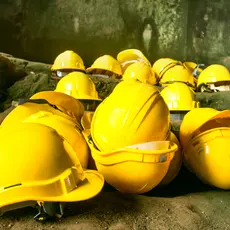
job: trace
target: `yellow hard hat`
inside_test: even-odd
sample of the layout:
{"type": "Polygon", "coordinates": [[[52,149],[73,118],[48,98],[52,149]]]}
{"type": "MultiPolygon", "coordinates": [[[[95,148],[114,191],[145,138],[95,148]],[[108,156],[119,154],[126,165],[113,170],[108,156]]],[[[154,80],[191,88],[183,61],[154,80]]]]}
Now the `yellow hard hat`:
{"type": "Polygon", "coordinates": [[[127,49],[118,53],[117,58],[117,59],[121,65],[123,73],[125,72],[125,71],[128,67],[130,65],[137,62],[143,62],[148,65],[151,66],[151,63],[149,61],[141,51],[137,49],[127,49]]]}
{"type": "Polygon", "coordinates": [[[175,143],[168,141],[160,141],[144,143],[134,145],[121,148],[111,151],[102,151],[98,150],[91,140],[90,141],[88,137],[87,140],[91,150],[92,156],[95,162],[97,169],[104,177],[107,182],[118,190],[124,193],[139,194],[145,193],[151,190],[158,185],[163,178],[166,174],[169,168],[170,163],[173,158],[176,151],[178,147],[175,143]]]}
{"type": "Polygon", "coordinates": [[[151,85],[142,83],[131,79],[132,80],[119,82],[111,94],[98,106],[93,117],[91,128],[92,137],[97,147],[102,151],[109,151],[135,144],[152,141],[165,140],[169,134],[170,124],[170,114],[167,106],[156,87],[151,85]]]}
{"type": "Polygon", "coordinates": [[[79,102],[81,101],[76,100],[72,97],[63,93],[56,92],[52,91],[43,91],[33,95],[30,99],[22,100],[25,102],[23,103],[19,103],[22,105],[18,105],[3,121],[1,125],[3,126],[4,124],[9,122],[8,121],[9,117],[12,117],[10,123],[12,122],[17,123],[22,121],[29,116],[35,113],[37,113],[41,110],[41,106],[45,106],[46,110],[50,111],[50,109],[56,108],[57,111],[61,111],[62,116],[66,117],[67,114],[70,120],[70,117],[76,123],[80,124],[81,118],[83,116],[84,110],[84,106],[79,102]],[[13,111],[17,111],[17,107],[21,108],[20,109],[20,113],[16,113],[13,111]],[[30,103],[30,107],[29,110],[25,104],[27,101],[29,105],[30,103]]]}
{"type": "Polygon", "coordinates": [[[183,158],[182,154],[182,150],[179,142],[177,138],[173,132],[171,132],[169,137],[168,139],[172,142],[176,144],[178,148],[176,152],[175,153],[174,157],[171,161],[167,173],[162,180],[159,185],[162,186],[168,185],[169,184],[175,179],[179,172],[182,166],[183,158]]]}
{"type": "Polygon", "coordinates": [[[96,100],[101,101],[100,97],[98,95],[95,84],[94,83],[91,79],[90,77],[83,73],[79,72],[73,72],[60,79],[56,87],[55,92],[61,92],[71,96],[79,100],[96,100]]]}
{"type": "Polygon", "coordinates": [[[85,68],[84,63],[82,59],[78,54],[73,51],[69,50],[66,50],[66,51],[58,55],[55,60],[54,63],[51,68],[52,71],[62,70],[67,69],[80,70],[85,71],[85,68]]]}
{"type": "Polygon", "coordinates": [[[60,110],[64,113],[75,119],[76,119],[77,122],[80,123],[81,118],[83,115],[84,111],[84,107],[82,103],[80,101],[76,100],[72,97],[66,94],[61,92],[49,91],[43,91],[37,93],[30,97],[32,98],[29,99],[43,99],[47,100],[50,104],[54,105],[60,110]]]}
{"type": "Polygon", "coordinates": [[[45,125],[55,129],[57,133],[65,139],[71,146],[73,150],[74,154],[73,158],[78,157],[83,168],[87,168],[89,157],[89,149],[85,140],[81,133],[82,129],[81,125],[69,116],[59,110],[52,107],[47,104],[41,104],[28,102],[21,105],[17,106],[5,119],[1,126],[1,130],[6,129],[10,129],[19,125],[22,123],[37,123],[45,125]]]}
{"type": "Polygon", "coordinates": [[[161,79],[161,78],[166,71],[172,67],[176,65],[180,64],[182,63],[178,61],[170,58],[161,58],[154,62],[154,63],[152,67],[152,68],[156,74],[159,79],[161,79]]]}
{"type": "Polygon", "coordinates": [[[83,170],[80,163],[77,158],[73,161],[70,156],[73,155],[72,148],[66,140],[62,137],[53,129],[45,125],[28,123],[21,123],[21,125],[0,131],[1,144],[0,147],[0,174],[8,176],[2,176],[0,180],[0,206],[1,210],[10,205],[13,210],[13,205],[16,205],[16,209],[21,203],[28,201],[66,202],[73,202],[87,200],[97,195],[102,190],[104,182],[103,177],[99,172],[90,170],[83,170]]]}
{"type": "Polygon", "coordinates": [[[183,82],[188,84],[193,87],[195,86],[194,78],[191,72],[184,67],[185,66],[180,65],[176,65],[164,72],[164,73],[160,80],[160,84],[163,85],[168,83],[177,82],[183,82]]]}
{"type": "MultiPolygon", "coordinates": [[[[214,85],[213,88],[214,90],[216,85],[218,89],[218,82],[223,82],[228,85],[230,84],[230,75],[228,70],[225,66],[217,64],[213,64],[204,69],[201,73],[198,78],[197,88],[202,91],[204,90],[201,90],[202,85],[214,85]]],[[[213,89],[211,88],[213,87],[209,86],[210,89],[213,89]]]]}
{"type": "Polygon", "coordinates": [[[135,63],[130,65],[125,71],[123,76],[123,80],[127,80],[132,78],[135,79],[139,80],[141,82],[150,84],[154,85],[157,84],[157,80],[155,74],[152,69],[151,66],[148,65],[143,62],[137,62],[135,63]]]}
{"type": "Polygon", "coordinates": [[[193,138],[188,144],[184,150],[184,157],[186,166],[199,178],[205,183],[219,188],[229,190],[230,188],[230,169],[229,171],[230,159],[229,145],[230,139],[230,127],[216,127],[218,128],[208,129],[193,138]]]}
{"type": "Polygon", "coordinates": [[[185,84],[181,82],[175,82],[171,84],[169,84],[161,91],[161,95],[165,101],[168,106],[170,111],[188,111],[194,108],[200,107],[199,106],[199,101],[198,103],[195,99],[195,93],[190,87],[185,84]]]}
{"type": "Polygon", "coordinates": [[[223,124],[224,121],[225,126],[229,126],[230,110],[223,111],[219,111],[211,108],[196,108],[190,111],[185,115],[180,127],[180,142],[183,148],[187,148],[186,147],[189,142],[193,137],[196,130],[203,126],[207,129],[214,128],[216,127],[216,122],[220,123],[218,125],[223,124]]]}
{"type": "Polygon", "coordinates": [[[109,55],[105,55],[101,56],[95,60],[91,67],[87,68],[87,72],[92,73],[98,70],[107,71],[112,72],[110,73],[115,74],[121,77],[122,73],[121,65],[120,64],[116,59],[109,55]]]}

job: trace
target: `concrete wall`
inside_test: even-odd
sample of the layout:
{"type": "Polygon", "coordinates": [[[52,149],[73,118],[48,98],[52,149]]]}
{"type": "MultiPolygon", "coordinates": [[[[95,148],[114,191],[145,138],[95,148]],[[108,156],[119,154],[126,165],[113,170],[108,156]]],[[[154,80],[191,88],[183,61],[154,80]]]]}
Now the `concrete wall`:
{"type": "Polygon", "coordinates": [[[44,0],[37,1],[27,0],[0,0],[0,27],[1,31],[0,42],[0,52],[7,52],[19,57],[42,62],[52,63],[55,57],[61,52],[67,49],[72,49],[79,53],[83,58],[86,65],[90,65],[97,57],[103,54],[110,54],[114,56],[123,49],[130,48],[140,48],[152,62],[160,57],[172,57],[178,59],[191,59],[204,62],[216,62],[228,65],[230,57],[228,49],[230,46],[230,22],[230,0],[224,0],[131,0],[127,1],[123,0],[44,0]]]}

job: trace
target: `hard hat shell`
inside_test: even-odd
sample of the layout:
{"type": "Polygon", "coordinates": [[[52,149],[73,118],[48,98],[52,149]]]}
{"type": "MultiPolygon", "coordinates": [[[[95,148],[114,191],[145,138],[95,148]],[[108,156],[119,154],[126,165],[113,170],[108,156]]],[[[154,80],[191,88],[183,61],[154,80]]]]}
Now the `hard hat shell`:
{"type": "Polygon", "coordinates": [[[98,69],[100,70],[104,70],[109,71],[112,73],[116,74],[116,75],[120,76],[122,75],[122,71],[120,63],[114,58],[112,56],[108,55],[104,55],[102,56],[101,56],[95,60],[91,67],[87,68],[87,72],[91,73],[98,69]]]}
{"type": "Polygon", "coordinates": [[[33,95],[30,99],[43,99],[47,100],[50,104],[54,105],[64,113],[75,119],[78,122],[76,123],[80,123],[81,118],[83,115],[84,111],[84,107],[82,103],[78,100],[75,100],[73,97],[61,92],[49,91],[41,91],[43,92],[39,92],[33,95]]]}
{"type": "Polygon", "coordinates": [[[3,121],[1,125],[4,126],[6,123],[10,124],[11,122],[16,123],[17,123],[24,120],[25,119],[29,116],[40,111],[41,107],[45,107],[47,111],[51,111],[51,110],[55,105],[57,109],[57,110],[61,111],[60,116],[64,116],[68,115],[68,119],[73,119],[73,120],[76,124],[80,124],[81,117],[83,116],[84,110],[84,106],[79,102],[81,101],[76,100],[72,97],[63,93],[56,92],[52,91],[43,91],[33,95],[30,99],[28,99],[26,104],[27,106],[24,104],[17,106],[19,109],[15,108],[3,121]],[[45,102],[37,103],[36,100],[38,99],[42,99],[46,100],[45,102]],[[16,110],[21,112],[12,112],[16,110]],[[28,104],[30,105],[28,109],[28,104]],[[10,119],[9,123],[8,119],[10,119]]]}
{"type": "Polygon", "coordinates": [[[164,73],[160,80],[160,84],[164,84],[169,82],[183,82],[189,84],[194,87],[195,85],[194,78],[191,72],[184,67],[185,66],[180,65],[176,65],[164,72],[164,73]]]}
{"type": "Polygon", "coordinates": [[[138,80],[143,83],[147,83],[153,85],[157,84],[157,80],[154,72],[151,67],[143,62],[137,62],[135,63],[130,65],[125,71],[123,76],[123,80],[135,79],[138,80]]]}
{"type": "Polygon", "coordinates": [[[138,62],[142,62],[148,65],[149,66],[151,66],[151,63],[149,61],[141,51],[137,49],[127,49],[118,53],[117,58],[117,59],[121,65],[123,73],[124,73],[129,66],[134,63],[138,62]]]}
{"type": "Polygon", "coordinates": [[[81,100],[94,100],[101,101],[101,99],[99,96],[94,83],[89,76],[83,73],[79,72],[73,72],[60,79],[56,87],[55,92],[61,92],[71,96],[76,99],[81,100]]]}
{"type": "Polygon", "coordinates": [[[197,86],[199,89],[201,85],[204,84],[220,82],[230,81],[230,75],[228,70],[225,66],[217,64],[213,64],[209,66],[202,71],[198,78],[197,86]]]}
{"type": "Polygon", "coordinates": [[[154,63],[152,67],[152,68],[156,74],[159,79],[161,79],[161,78],[166,71],[174,66],[179,65],[181,65],[181,62],[178,61],[170,58],[161,58],[154,62],[154,63]]]}
{"type": "Polygon", "coordinates": [[[199,102],[197,102],[195,98],[196,96],[194,91],[187,85],[182,82],[174,82],[170,84],[169,84],[161,91],[161,95],[168,106],[170,111],[189,111],[194,108],[198,108],[199,106],[199,102]]]}
{"type": "Polygon", "coordinates": [[[170,163],[174,156],[177,146],[175,143],[168,141],[161,141],[145,143],[129,146],[111,151],[107,151],[103,152],[97,149],[93,142],[87,138],[88,143],[90,147],[92,155],[98,170],[104,177],[107,182],[118,190],[124,193],[137,194],[142,194],[147,192],[151,190],[158,185],[163,178],[166,174],[168,170],[170,163]]]}
{"type": "Polygon", "coordinates": [[[58,55],[54,61],[54,63],[51,68],[52,71],[63,70],[67,69],[71,69],[85,71],[85,68],[84,63],[82,59],[78,54],[71,50],[67,50],[62,53],[58,55]]]}
{"type": "Polygon", "coordinates": [[[230,110],[219,111],[211,108],[196,108],[190,111],[185,115],[180,127],[180,142],[183,148],[184,149],[192,138],[193,138],[194,134],[194,132],[202,127],[206,127],[206,130],[217,127],[216,126],[216,122],[220,123],[218,124],[220,125],[224,123],[226,127],[227,126],[230,126],[230,110]]]}
{"type": "Polygon", "coordinates": [[[77,122],[67,115],[56,109],[46,104],[26,103],[22,105],[20,105],[13,110],[5,119],[1,126],[1,131],[6,129],[10,129],[15,126],[15,127],[23,123],[37,123],[45,125],[52,128],[70,144],[73,150],[74,154],[73,159],[77,156],[83,168],[87,168],[89,157],[90,152],[86,142],[84,138],[81,133],[82,127],[77,122]]]}
{"type": "Polygon", "coordinates": [[[216,128],[207,130],[194,137],[188,144],[184,150],[184,157],[186,165],[190,168],[193,173],[194,173],[205,183],[218,188],[223,189],[230,190],[230,169],[229,171],[230,159],[229,145],[230,139],[230,127],[218,127],[216,128]]]}
{"type": "Polygon", "coordinates": [[[173,132],[171,132],[169,137],[168,139],[172,142],[176,144],[178,148],[175,152],[174,156],[170,163],[169,168],[166,174],[160,183],[159,186],[164,186],[169,184],[175,179],[179,172],[182,166],[183,160],[182,150],[180,145],[179,141],[173,132]]]}
{"type": "Polygon", "coordinates": [[[20,125],[9,129],[0,130],[1,145],[0,146],[0,169],[1,175],[7,175],[0,178],[0,209],[8,206],[15,205],[22,202],[31,201],[64,202],[73,202],[87,200],[97,195],[102,190],[104,182],[103,177],[98,171],[84,170],[77,158],[73,162],[71,159],[73,149],[69,143],[64,139],[53,129],[45,125],[30,123],[21,123],[20,125]]]}
{"type": "Polygon", "coordinates": [[[167,106],[156,87],[151,85],[142,83],[134,80],[130,80],[128,81],[123,81],[117,84],[113,91],[97,108],[93,117],[91,128],[92,138],[97,147],[102,151],[110,151],[130,145],[152,141],[165,140],[169,134],[170,124],[169,116],[170,117],[169,111],[167,106]]]}

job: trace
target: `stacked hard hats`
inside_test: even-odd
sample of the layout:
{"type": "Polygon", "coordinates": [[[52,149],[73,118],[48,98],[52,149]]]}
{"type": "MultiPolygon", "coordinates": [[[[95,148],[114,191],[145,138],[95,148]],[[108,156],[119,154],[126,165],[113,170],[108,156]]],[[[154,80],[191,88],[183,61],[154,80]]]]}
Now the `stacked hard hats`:
{"type": "Polygon", "coordinates": [[[229,145],[230,139],[230,110],[222,111],[221,112],[211,108],[197,108],[192,110],[186,114],[180,128],[180,139],[183,149],[185,163],[189,170],[198,176],[204,183],[223,189],[230,189],[230,169],[229,171],[230,159],[229,145]]]}
{"type": "Polygon", "coordinates": [[[39,201],[39,203],[50,202],[71,202],[89,199],[97,195],[102,189],[104,182],[103,176],[98,172],[94,170],[87,170],[89,154],[89,149],[85,140],[81,132],[80,120],[84,112],[84,107],[79,101],[70,96],[63,93],[50,91],[45,91],[33,95],[30,99],[20,103],[5,119],[1,125],[0,134],[2,142],[0,146],[0,168],[2,175],[8,175],[1,178],[0,185],[1,189],[0,194],[0,209],[3,211],[26,205],[26,201],[39,201]]]}
{"type": "Polygon", "coordinates": [[[169,83],[176,82],[183,82],[187,84],[192,87],[195,87],[195,83],[194,81],[193,74],[180,62],[170,58],[160,58],[154,63],[152,67],[154,71],[159,79],[159,83],[163,86],[169,83]]]}
{"type": "Polygon", "coordinates": [[[71,50],[67,50],[57,56],[54,61],[54,63],[51,67],[51,71],[55,72],[56,76],[58,79],[63,77],[69,73],[74,71],[78,71],[85,72],[85,68],[84,63],[82,59],[78,54],[71,50]]]}
{"type": "Polygon", "coordinates": [[[110,55],[105,55],[101,56],[95,60],[91,67],[87,68],[87,72],[93,75],[98,75],[102,77],[104,77],[109,76],[107,77],[121,78],[122,76],[122,70],[119,62],[114,58],[110,55]]]}
{"type": "MultiPolygon", "coordinates": [[[[98,171],[102,173],[107,182],[121,192],[138,194],[147,192],[158,185],[166,175],[170,166],[170,163],[173,158],[175,153],[178,149],[177,144],[170,140],[170,131],[169,110],[158,90],[154,86],[130,79],[129,81],[123,81],[118,84],[113,91],[97,108],[93,117],[91,128],[91,136],[86,137],[96,164],[98,171]]],[[[169,175],[169,182],[173,177],[173,175],[169,175]]]]}
{"type": "MultiPolygon", "coordinates": [[[[82,117],[81,118],[81,124],[87,135],[90,135],[90,129],[93,116],[96,108],[102,100],[99,96],[94,83],[91,79],[90,77],[83,73],[79,72],[74,72],[67,75],[60,80],[57,85],[55,91],[57,92],[61,92],[71,96],[76,99],[80,101],[85,107],[85,111],[82,117]]],[[[95,164],[91,155],[90,153],[89,160],[89,164],[88,168],[95,169],[95,164]]]]}
{"type": "Polygon", "coordinates": [[[230,89],[230,75],[228,70],[225,66],[217,64],[213,64],[204,69],[199,75],[197,85],[198,91],[205,92],[210,92],[225,91],[229,91],[230,89]]]}
{"type": "Polygon", "coordinates": [[[170,112],[170,116],[171,120],[182,120],[185,114],[189,111],[195,108],[199,108],[199,103],[196,99],[195,93],[192,89],[192,88],[182,82],[176,82],[169,84],[161,91],[161,95],[165,101],[169,108],[170,112]]]}
{"type": "Polygon", "coordinates": [[[137,49],[127,49],[118,53],[117,58],[117,59],[121,65],[122,69],[122,72],[125,73],[126,69],[132,64],[137,62],[141,62],[147,64],[145,65],[151,66],[151,63],[149,61],[141,51],[137,49]]]}
{"type": "Polygon", "coordinates": [[[55,90],[57,92],[65,93],[65,94],[69,95],[78,100],[85,105],[85,111],[81,119],[81,122],[84,129],[90,129],[91,122],[94,111],[98,105],[102,100],[99,96],[94,83],[91,79],[90,77],[83,73],[77,72],[73,72],[62,78],[58,83],[55,90]],[[91,105],[97,105],[92,107],[91,105]]]}

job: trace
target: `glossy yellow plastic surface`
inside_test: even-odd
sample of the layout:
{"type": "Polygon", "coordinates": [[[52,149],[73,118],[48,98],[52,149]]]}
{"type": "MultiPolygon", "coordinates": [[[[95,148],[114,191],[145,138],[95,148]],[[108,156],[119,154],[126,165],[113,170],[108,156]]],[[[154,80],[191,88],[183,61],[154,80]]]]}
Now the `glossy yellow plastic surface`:
{"type": "Polygon", "coordinates": [[[188,83],[192,86],[195,86],[194,78],[192,73],[183,66],[181,65],[176,65],[164,72],[164,73],[160,80],[160,84],[164,84],[169,82],[183,82],[188,83]]]}
{"type": "Polygon", "coordinates": [[[181,82],[175,82],[171,84],[169,84],[161,91],[161,95],[168,106],[170,111],[188,111],[194,108],[199,108],[199,103],[195,98],[195,92],[187,85],[181,82]]]}
{"type": "Polygon", "coordinates": [[[61,92],[49,91],[41,91],[43,92],[39,92],[33,95],[30,99],[44,99],[48,101],[51,104],[56,106],[64,113],[75,119],[76,119],[77,122],[80,123],[81,118],[83,115],[84,111],[84,107],[82,103],[78,100],[76,100],[72,97],[61,92]]]}
{"type": "Polygon", "coordinates": [[[218,127],[218,126],[221,127],[226,126],[224,127],[230,126],[230,110],[219,111],[211,108],[197,108],[188,112],[185,116],[181,124],[180,129],[180,142],[183,148],[186,148],[187,145],[190,140],[194,137],[194,133],[196,133],[196,129],[201,129],[202,126],[203,131],[206,130],[218,127]]]}
{"type": "Polygon", "coordinates": [[[55,60],[54,63],[51,68],[52,71],[60,70],[71,69],[76,70],[80,70],[85,71],[85,68],[84,63],[82,59],[78,54],[73,51],[69,50],[66,50],[66,51],[58,55],[55,60]]]}
{"type": "MultiPolygon", "coordinates": [[[[83,168],[87,168],[90,152],[87,144],[84,138],[81,133],[82,129],[80,124],[76,123],[72,118],[58,110],[53,108],[46,104],[26,103],[17,107],[7,116],[1,126],[1,130],[10,129],[15,126],[15,127],[21,123],[37,123],[45,125],[55,129],[57,133],[65,139],[71,146],[77,157],[78,157],[83,168]]],[[[43,138],[42,133],[40,137],[41,142],[43,138]]]]}
{"type": "Polygon", "coordinates": [[[201,84],[206,84],[210,83],[230,81],[230,75],[228,70],[225,66],[217,64],[213,64],[204,69],[199,76],[198,79],[197,87],[201,86],[201,84]]]}
{"type": "Polygon", "coordinates": [[[170,184],[175,178],[178,174],[182,166],[183,158],[182,154],[182,150],[179,142],[177,138],[173,132],[171,132],[169,139],[172,142],[176,144],[178,148],[176,152],[175,153],[174,157],[171,161],[167,173],[164,177],[162,181],[161,181],[159,185],[162,186],[164,186],[170,184]]]}
{"type": "Polygon", "coordinates": [[[95,163],[98,170],[104,177],[107,182],[118,190],[124,193],[141,194],[149,191],[158,185],[163,178],[166,174],[168,170],[170,163],[173,158],[176,151],[178,147],[175,143],[167,141],[152,142],[134,145],[112,151],[106,152],[102,152],[96,149],[95,145],[90,141],[88,141],[91,151],[95,163]]]}
{"type": "Polygon", "coordinates": [[[219,127],[214,129],[210,129],[200,134],[191,140],[188,145],[184,151],[184,156],[186,165],[205,183],[223,189],[230,190],[230,153],[229,149],[230,137],[230,128],[224,127],[219,127]]]}
{"type": "Polygon", "coordinates": [[[102,151],[109,151],[139,143],[164,140],[169,136],[170,122],[170,114],[167,106],[156,87],[148,84],[145,84],[135,80],[130,80],[128,81],[123,81],[117,84],[113,91],[97,108],[93,117],[91,128],[92,137],[96,146],[102,151]]]}
{"type": "Polygon", "coordinates": [[[81,123],[82,127],[86,130],[88,129],[90,130],[93,117],[94,113],[94,112],[89,111],[85,111],[81,119],[81,123]]]}
{"type": "Polygon", "coordinates": [[[137,62],[135,63],[130,65],[125,71],[123,76],[123,80],[135,79],[138,80],[143,83],[147,83],[153,85],[157,84],[157,80],[154,72],[151,67],[143,62],[137,62]]]}
{"type": "Polygon", "coordinates": [[[29,123],[21,123],[21,125],[0,132],[1,143],[0,148],[0,174],[8,176],[2,176],[0,180],[0,208],[9,205],[27,201],[68,202],[73,202],[87,200],[97,195],[102,190],[104,182],[103,177],[99,172],[90,170],[84,171],[76,155],[74,161],[69,156],[74,156],[72,146],[53,129],[44,125],[29,123]]]}
{"type": "Polygon", "coordinates": [[[149,61],[141,51],[137,49],[127,49],[118,53],[117,58],[117,59],[121,65],[123,72],[124,73],[129,66],[134,63],[139,62],[143,62],[148,65],[151,66],[151,63],[149,61]]]}
{"type": "Polygon", "coordinates": [[[120,64],[116,59],[109,55],[103,55],[95,60],[91,67],[87,68],[87,70],[90,74],[91,73],[98,69],[99,70],[104,70],[109,71],[116,74],[121,76],[122,74],[122,69],[120,64]]]}
{"type": "Polygon", "coordinates": [[[178,65],[182,64],[178,61],[170,58],[161,58],[154,62],[154,63],[152,67],[152,68],[159,79],[161,78],[166,71],[176,65],[178,65]]]}
{"type": "Polygon", "coordinates": [[[91,79],[90,77],[83,73],[79,72],[73,72],[69,74],[62,78],[61,78],[56,87],[55,92],[61,92],[73,97],[73,98],[81,100],[97,100],[101,101],[101,100],[96,89],[96,87],[94,83],[91,79]]]}

